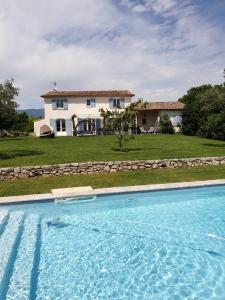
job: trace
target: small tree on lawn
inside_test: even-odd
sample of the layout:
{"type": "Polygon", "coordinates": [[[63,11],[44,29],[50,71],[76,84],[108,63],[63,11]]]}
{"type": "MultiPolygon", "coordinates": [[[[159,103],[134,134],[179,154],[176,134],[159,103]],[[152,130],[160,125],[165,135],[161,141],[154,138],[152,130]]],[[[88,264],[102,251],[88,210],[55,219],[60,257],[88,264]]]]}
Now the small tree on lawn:
{"type": "Polygon", "coordinates": [[[123,109],[122,110],[120,106],[115,107],[113,110],[108,110],[100,109],[100,114],[103,119],[103,127],[108,125],[106,124],[110,124],[111,128],[114,129],[116,136],[116,141],[120,152],[121,151],[125,151],[127,142],[131,139],[134,138],[132,131],[133,128],[136,128],[137,124],[136,125],[136,120],[138,112],[137,108],[139,105],[139,107],[143,105],[142,100],[140,100],[127,106],[123,109]]]}

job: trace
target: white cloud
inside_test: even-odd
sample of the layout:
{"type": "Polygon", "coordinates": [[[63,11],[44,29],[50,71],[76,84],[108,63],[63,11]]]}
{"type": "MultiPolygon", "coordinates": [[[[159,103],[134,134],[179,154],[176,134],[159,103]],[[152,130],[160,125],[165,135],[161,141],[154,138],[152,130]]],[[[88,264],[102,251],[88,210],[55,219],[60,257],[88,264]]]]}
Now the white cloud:
{"type": "MultiPolygon", "coordinates": [[[[169,10],[173,7],[179,3],[175,0],[145,0],[140,2],[136,0],[121,0],[121,4],[131,9],[136,12],[153,11],[160,14],[165,12],[169,10]]],[[[184,0],[186,1],[188,0],[184,0]]]]}
{"type": "Polygon", "coordinates": [[[138,97],[142,96],[151,100],[175,100],[183,94],[189,87],[206,82],[214,83],[222,80],[222,70],[225,64],[225,59],[223,53],[223,47],[225,40],[223,28],[210,23],[190,1],[167,0],[148,0],[140,2],[136,0],[81,0],[67,0],[63,1],[55,0],[44,1],[24,0],[1,0],[0,25],[1,46],[0,50],[1,80],[12,77],[21,88],[21,94],[18,101],[22,107],[39,107],[43,104],[38,96],[50,88],[50,81],[57,81],[59,89],[131,89],[138,97]]]}

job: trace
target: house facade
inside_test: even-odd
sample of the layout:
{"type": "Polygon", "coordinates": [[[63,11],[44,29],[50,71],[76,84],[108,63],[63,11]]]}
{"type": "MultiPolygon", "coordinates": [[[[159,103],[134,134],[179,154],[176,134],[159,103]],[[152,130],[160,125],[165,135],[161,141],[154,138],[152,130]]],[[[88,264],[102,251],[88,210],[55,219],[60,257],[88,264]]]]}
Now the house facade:
{"type": "Polygon", "coordinates": [[[40,134],[49,130],[54,130],[56,136],[72,136],[74,128],[73,127],[72,116],[74,116],[75,128],[77,134],[79,135],[98,134],[101,128],[101,119],[99,110],[102,108],[110,110],[119,105],[122,108],[131,103],[134,94],[127,90],[99,91],[61,91],[53,90],[46,93],[41,96],[44,101],[45,118],[42,120],[34,122],[34,132],[36,136],[40,136],[40,134]]]}
{"type": "MultiPolygon", "coordinates": [[[[53,130],[56,136],[73,136],[75,130],[77,135],[93,135],[100,134],[102,127],[102,122],[99,111],[101,108],[110,110],[118,106],[123,108],[132,102],[133,93],[127,90],[95,91],[63,91],[53,90],[42,95],[44,103],[45,118],[41,120],[34,122],[34,132],[37,137],[44,133],[53,130]],[[74,123],[72,120],[74,116],[74,123]]],[[[146,102],[146,105],[138,107],[137,126],[145,131],[150,131],[154,128],[158,127],[160,117],[165,114],[168,115],[175,129],[179,130],[178,127],[182,120],[182,112],[184,104],[180,102],[146,102]]]]}

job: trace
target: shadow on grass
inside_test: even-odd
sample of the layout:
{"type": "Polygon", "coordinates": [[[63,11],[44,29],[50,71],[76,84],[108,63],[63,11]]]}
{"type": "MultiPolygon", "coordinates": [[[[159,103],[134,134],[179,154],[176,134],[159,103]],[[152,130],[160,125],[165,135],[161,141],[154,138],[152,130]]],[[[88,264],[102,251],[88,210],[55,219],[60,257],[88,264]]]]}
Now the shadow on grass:
{"type": "Polygon", "coordinates": [[[124,153],[125,152],[140,151],[146,150],[146,148],[126,148],[122,151],[118,148],[113,147],[112,150],[118,152],[124,153]]]}
{"type": "Polygon", "coordinates": [[[221,144],[206,143],[205,143],[201,145],[204,145],[202,146],[208,147],[212,147],[225,148],[225,143],[221,144]]]}
{"type": "Polygon", "coordinates": [[[45,152],[39,151],[34,151],[36,150],[31,151],[25,150],[17,150],[13,151],[9,151],[6,153],[4,153],[0,152],[0,160],[13,159],[13,158],[29,156],[41,155],[45,152]]]}
{"type": "Polygon", "coordinates": [[[0,136],[0,142],[8,141],[6,142],[11,141],[19,141],[17,140],[21,141],[25,139],[23,138],[15,138],[13,137],[9,138],[11,137],[5,138],[1,138],[0,136]]]}

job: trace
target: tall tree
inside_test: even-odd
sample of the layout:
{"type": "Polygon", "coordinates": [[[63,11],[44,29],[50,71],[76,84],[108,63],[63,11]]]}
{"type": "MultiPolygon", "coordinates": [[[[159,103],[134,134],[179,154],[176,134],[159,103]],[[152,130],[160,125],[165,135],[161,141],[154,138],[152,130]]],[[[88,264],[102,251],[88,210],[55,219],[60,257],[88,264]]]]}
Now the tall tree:
{"type": "Polygon", "coordinates": [[[19,95],[19,89],[14,86],[14,79],[9,79],[11,80],[5,80],[4,82],[0,83],[0,129],[8,129],[12,127],[13,123],[16,113],[15,109],[19,106],[18,105],[14,100],[15,97],[19,95]]]}
{"type": "Polygon", "coordinates": [[[213,87],[210,85],[203,85],[198,87],[194,87],[187,91],[187,92],[188,93],[178,100],[179,101],[185,104],[182,115],[182,132],[187,135],[196,135],[199,129],[202,115],[201,114],[201,106],[200,99],[201,95],[205,93],[207,91],[212,89],[213,87]]]}
{"type": "Polygon", "coordinates": [[[198,131],[198,135],[209,138],[218,139],[225,139],[225,85],[218,85],[213,87],[213,89],[203,94],[200,98],[201,108],[200,112],[201,116],[200,126],[198,131]]]}
{"type": "Polygon", "coordinates": [[[182,116],[182,130],[184,134],[191,135],[198,135],[204,137],[216,139],[225,139],[225,83],[218,85],[205,85],[198,87],[193,88],[188,91],[186,95],[182,97],[179,101],[185,103],[182,116]]]}

